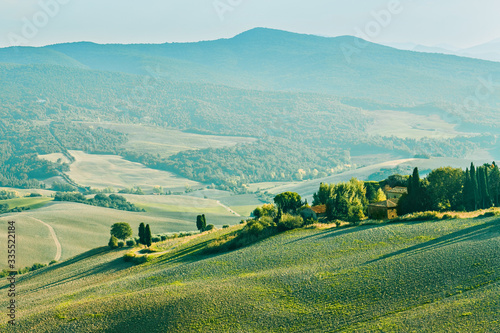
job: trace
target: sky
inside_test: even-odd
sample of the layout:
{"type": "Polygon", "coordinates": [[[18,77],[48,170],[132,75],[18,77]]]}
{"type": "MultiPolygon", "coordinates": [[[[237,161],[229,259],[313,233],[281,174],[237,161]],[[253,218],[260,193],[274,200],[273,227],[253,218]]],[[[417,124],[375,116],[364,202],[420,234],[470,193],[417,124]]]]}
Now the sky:
{"type": "Polygon", "coordinates": [[[500,1],[496,0],[329,0],[21,0],[0,0],[0,47],[23,45],[36,46],[67,42],[88,41],[99,43],[145,43],[190,42],[228,38],[255,27],[266,27],[301,33],[329,36],[352,35],[378,43],[413,43],[431,46],[444,44],[464,48],[488,42],[500,38],[500,1]]]}

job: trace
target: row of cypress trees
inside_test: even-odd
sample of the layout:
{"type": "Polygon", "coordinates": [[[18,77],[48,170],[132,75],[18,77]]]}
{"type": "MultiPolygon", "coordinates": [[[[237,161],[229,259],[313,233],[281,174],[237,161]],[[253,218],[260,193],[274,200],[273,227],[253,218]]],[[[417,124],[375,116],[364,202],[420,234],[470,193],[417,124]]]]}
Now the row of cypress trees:
{"type": "MultiPolygon", "coordinates": [[[[500,170],[494,161],[493,164],[485,164],[476,168],[472,162],[470,168],[466,169],[465,174],[460,181],[461,193],[458,193],[460,210],[473,211],[480,209],[486,209],[493,206],[498,207],[500,203],[500,170]]],[[[400,213],[404,214],[429,210],[429,207],[433,205],[432,200],[432,193],[429,193],[428,182],[427,180],[422,181],[420,178],[418,168],[415,168],[407,183],[408,189],[408,195],[403,198],[400,202],[400,213]]]]}
{"type": "Polygon", "coordinates": [[[479,209],[485,209],[499,205],[500,186],[498,180],[500,177],[500,173],[497,165],[493,162],[492,166],[487,164],[476,168],[472,162],[470,169],[466,169],[466,173],[463,193],[464,195],[464,203],[467,211],[473,211],[479,209]]]}
{"type": "Polygon", "coordinates": [[[148,223],[145,227],[144,223],[141,223],[139,227],[139,243],[148,247],[150,247],[152,244],[152,236],[149,224],[148,223]]]}

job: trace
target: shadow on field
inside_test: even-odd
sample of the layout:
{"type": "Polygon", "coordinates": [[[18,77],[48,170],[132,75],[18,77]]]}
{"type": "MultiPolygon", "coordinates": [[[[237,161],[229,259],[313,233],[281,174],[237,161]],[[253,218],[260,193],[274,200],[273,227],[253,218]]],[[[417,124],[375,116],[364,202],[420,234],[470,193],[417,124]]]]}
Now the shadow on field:
{"type": "Polygon", "coordinates": [[[212,241],[208,240],[203,242],[193,245],[181,250],[177,251],[173,254],[165,254],[155,259],[155,262],[164,264],[171,263],[188,262],[192,262],[197,261],[203,259],[207,256],[214,256],[212,255],[201,255],[204,253],[200,252],[212,241]]]}
{"type": "MultiPolygon", "coordinates": [[[[41,289],[52,287],[85,277],[103,273],[114,273],[133,266],[133,264],[125,262],[121,257],[113,260],[93,267],[87,270],[78,270],[74,272],[61,271],[60,274],[61,278],[54,282],[31,290],[35,292],[41,289]]],[[[45,274],[50,272],[59,270],[65,267],[90,258],[95,257],[110,252],[109,247],[105,246],[99,248],[93,249],[76,256],[63,262],[52,265],[18,277],[20,282],[31,279],[41,274],[45,274]]]]}
{"type": "Polygon", "coordinates": [[[302,241],[313,238],[322,238],[320,239],[327,238],[336,237],[353,233],[366,230],[373,229],[384,226],[386,226],[382,224],[378,225],[374,225],[356,226],[351,226],[333,227],[324,231],[307,236],[301,237],[286,243],[287,244],[291,244],[297,242],[302,241]]]}
{"type": "Polygon", "coordinates": [[[454,244],[459,242],[468,241],[481,241],[496,238],[500,238],[500,220],[497,219],[486,223],[474,226],[458,231],[449,234],[441,237],[394,252],[383,256],[377,259],[369,261],[365,264],[368,264],[400,255],[414,255],[428,251],[433,250],[454,244]]]}

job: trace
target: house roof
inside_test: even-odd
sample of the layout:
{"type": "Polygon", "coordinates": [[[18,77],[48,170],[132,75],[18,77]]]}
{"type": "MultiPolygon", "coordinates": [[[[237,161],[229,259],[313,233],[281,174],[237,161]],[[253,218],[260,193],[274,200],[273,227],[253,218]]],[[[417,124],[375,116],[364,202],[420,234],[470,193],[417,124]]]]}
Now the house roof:
{"type": "Polygon", "coordinates": [[[388,208],[397,208],[398,206],[397,202],[394,201],[394,200],[388,199],[390,200],[387,200],[375,203],[370,204],[369,206],[375,207],[388,208]]]}
{"type": "Polygon", "coordinates": [[[326,205],[318,205],[316,206],[312,206],[311,209],[317,214],[322,214],[326,213],[326,205]]]}
{"type": "Polygon", "coordinates": [[[408,192],[408,191],[407,187],[396,187],[388,191],[386,192],[388,193],[405,194],[409,193],[408,192]]]}

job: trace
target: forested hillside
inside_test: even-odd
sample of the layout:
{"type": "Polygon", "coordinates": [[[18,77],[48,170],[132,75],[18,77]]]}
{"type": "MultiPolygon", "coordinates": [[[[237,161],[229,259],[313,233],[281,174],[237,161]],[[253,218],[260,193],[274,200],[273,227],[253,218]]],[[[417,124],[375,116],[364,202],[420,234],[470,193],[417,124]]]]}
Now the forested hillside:
{"type": "Polygon", "coordinates": [[[500,98],[494,90],[478,109],[464,109],[463,101],[473,95],[483,80],[495,80],[500,71],[500,65],[490,62],[449,56],[401,51],[369,43],[358,53],[346,58],[345,48],[354,42],[351,37],[326,38],[262,29],[256,29],[226,40],[183,44],[144,45],[102,45],[83,43],[55,45],[42,48],[9,48],[0,50],[0,111],[4,155],[2,161],[4,177],[20,180],[53,176],[58,165],[37,166],[37,161],[28,162],[33,166],[20,174],[7,176],[9,167],[17,164],[7,156],[59,152],[71,149],[89,152],[118,154],[152,167],[176,172],[188,178],[232,188],[251,182],[308,179],[332,174],[353,166],[351,156],[369,153],[389,153],[396,157],[431,156],[462,157],[479,148],[491,149],[497,145],[496,136],[500,114],[496,111],[500,98]],[[179,129],[196,133],[255,137],[256,143],[224,148],[186,151],[167,158],[123,148],[127,136],[118,132],[101,128],[99,122],[132,123],[179,129]],[[382,133],[372,134],[367,130],[379,122],[384,110],[394,110],[422,116],[436,116],[459,125],[463,133],[434,138],[398,137],[382,133]]]}

